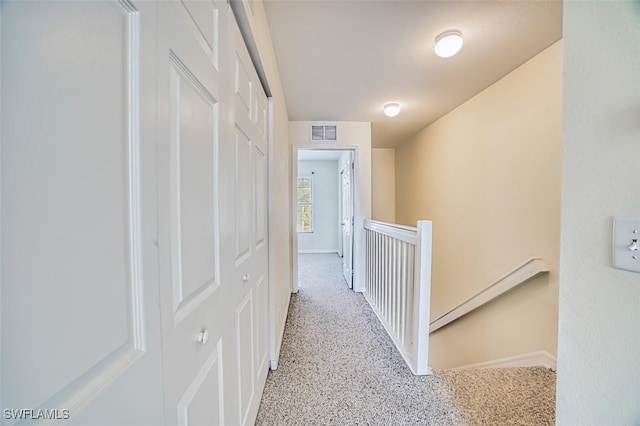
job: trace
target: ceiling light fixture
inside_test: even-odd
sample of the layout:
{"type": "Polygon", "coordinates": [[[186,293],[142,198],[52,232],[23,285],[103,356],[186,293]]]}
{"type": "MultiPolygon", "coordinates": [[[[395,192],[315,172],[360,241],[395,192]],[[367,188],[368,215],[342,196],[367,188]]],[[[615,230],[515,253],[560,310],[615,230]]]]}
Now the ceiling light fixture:
{"type": "Polygon", "coordinates": [[[442,33],[436,37],[435,52],[439,57],[447,58],[455,55],[461,48],[463,44],[462,33],[458,30],[450,30],[442,33]]]}
{"type": "Polygon", "coordinates": [[[392,103],[388,103],[384,105],[383,110],[385,115],[389,117],[394,117],[398,115],[400,111],[400,107],[399,103],[393,102],[392,103]]]}

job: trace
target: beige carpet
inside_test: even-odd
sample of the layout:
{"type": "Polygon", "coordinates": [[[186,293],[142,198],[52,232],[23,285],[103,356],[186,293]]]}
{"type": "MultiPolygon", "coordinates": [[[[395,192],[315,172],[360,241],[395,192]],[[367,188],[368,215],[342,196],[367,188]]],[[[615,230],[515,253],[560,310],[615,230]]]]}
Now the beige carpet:
{"type": "Polygon", "coordinates": [[[541,367],[526,368],[482,369],[435,372],[443,379],[452,395],[456,406],[461,412],[466,424],[475,425],[529,425],[542,426],[555,424],[555,399],[556,377],[554,371],[541,367]]]}
{"type": "Polygon", "coordinates": [[[541,368],[526,369],[439,371],[430,376],[413,376],[362,295],[348,289],[342,278],[340,258],[336,255],[301,255],[299,259],[300,292],[292,297],[278,369],[269,373],[255,425],[506,425],[539,425],[554,424],[555,373],[541,368]]]}

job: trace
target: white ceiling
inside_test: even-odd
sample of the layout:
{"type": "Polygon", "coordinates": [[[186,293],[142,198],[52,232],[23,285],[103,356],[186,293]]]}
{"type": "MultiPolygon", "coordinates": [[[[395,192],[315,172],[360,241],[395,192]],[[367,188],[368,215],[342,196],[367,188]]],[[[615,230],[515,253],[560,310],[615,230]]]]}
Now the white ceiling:
{"type": "Polygon", "coordinates": [[[290,120],[295,121],[372,121],[372,143],[374,147],[394,147],[492,84],[562,37],[562,2],[557,0],[464,1],[338,0],[267,0],[265,5],[290,120]],[[433,49],[436,35],[450,29],[460,29],[464,38],[464,46],[458,55],[446,59],[435,56],[433,49]],[[396,118],[384,117],[381,105],[392,101],[400,102],[402,110],[396,118]]]}

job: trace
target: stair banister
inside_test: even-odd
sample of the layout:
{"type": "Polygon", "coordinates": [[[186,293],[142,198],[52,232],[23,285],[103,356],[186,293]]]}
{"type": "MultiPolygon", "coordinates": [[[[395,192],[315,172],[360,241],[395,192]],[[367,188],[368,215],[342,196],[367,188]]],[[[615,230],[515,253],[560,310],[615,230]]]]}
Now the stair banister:
{"type": "Polygon", "coordinates": [[[366,244],[366,288],[365,297],[414,374],[419,375],[429,374],[428,361],[429,327],[431,280],[432,225],[430,221],[419,221],[416,228],[376,221],[365,220],[366,244]]]}

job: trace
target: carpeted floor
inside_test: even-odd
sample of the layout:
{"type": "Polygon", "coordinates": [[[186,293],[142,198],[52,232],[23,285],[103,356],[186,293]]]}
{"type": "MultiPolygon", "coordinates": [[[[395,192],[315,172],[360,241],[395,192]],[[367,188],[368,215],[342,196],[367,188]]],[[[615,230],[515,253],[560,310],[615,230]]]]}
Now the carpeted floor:
{"type": "Polygon", "coordinates": [[[538,426],[555,425],[555,402],[556,376],[554,372],[544,367],[532,367],[530,368],[506,368],[441,371],[437,373],[446,383],[453,395],[456,405],[461,411],[466,423],[472,425],[525,425],[538,426]]]}
{"type": "Polygon", "coordinates": [[[299,260],[300,293],[293,294],[277,371],[269,373],[255,425],[494,425],[539,425],[554,424],[555,374],[543,368],[488,370],[440,371],[430,376],[416,376],[412,374],[362,295],[347,289],[341,274],[341,259],[336,255],[300,255],[299,260]]]}

